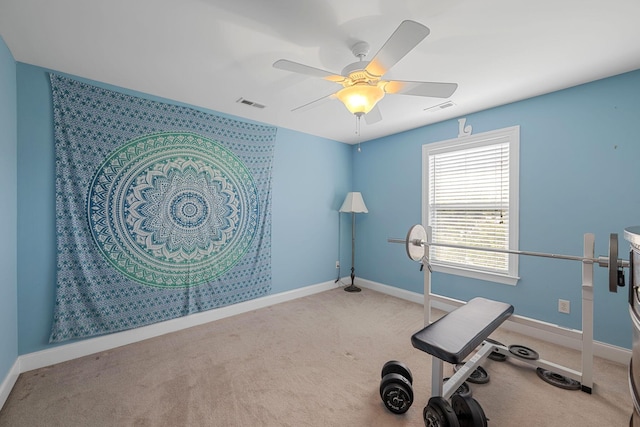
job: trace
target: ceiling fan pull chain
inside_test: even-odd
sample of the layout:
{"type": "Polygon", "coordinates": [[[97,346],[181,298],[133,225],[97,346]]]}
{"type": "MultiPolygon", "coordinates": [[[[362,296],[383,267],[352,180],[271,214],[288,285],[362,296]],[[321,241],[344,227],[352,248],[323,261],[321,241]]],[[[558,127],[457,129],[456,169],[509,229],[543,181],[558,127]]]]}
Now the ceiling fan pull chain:
{"type": "Polygon", "coordinates": [[[358,146],[357,151],[360,152],[361,152],[360,142],[361,138],[361,120],[362,114],[356,114],[356,133],[358,136],[358,146]]]}

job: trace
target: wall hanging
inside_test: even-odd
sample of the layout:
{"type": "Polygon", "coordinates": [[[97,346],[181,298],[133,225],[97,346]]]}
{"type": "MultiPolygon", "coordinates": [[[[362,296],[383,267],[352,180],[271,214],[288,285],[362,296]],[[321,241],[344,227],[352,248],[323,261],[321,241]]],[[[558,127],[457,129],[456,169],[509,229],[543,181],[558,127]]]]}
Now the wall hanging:
{"type": "Polygon", "coordinates": [[[57,285],[51,342],[121,331],[263,296],[271,290],[271,215],[270,210],[271,176],[276,128],[239,121],[185,107],[140,98],[105,89],[50,73],[54,113],[56,176],[57,285]]]}

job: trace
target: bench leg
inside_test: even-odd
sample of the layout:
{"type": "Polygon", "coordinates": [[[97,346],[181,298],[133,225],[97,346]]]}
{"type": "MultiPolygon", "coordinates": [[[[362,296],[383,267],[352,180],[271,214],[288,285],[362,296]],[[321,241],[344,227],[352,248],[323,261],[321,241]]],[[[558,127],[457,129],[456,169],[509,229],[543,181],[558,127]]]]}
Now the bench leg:
{"type": "Polygon", "coordinates": [[[442,396],[443,389],[444,369],[442,360],[436,357],[432,357],[432,372],[431,377],[432,381],[431,386],[431,396],[442,396]]]}
{"type": "Polygon", "coordinates": [[[497,345],[485,341],[483,346],[477,351],[471,359],[464,363],[462,367],[454,373],[446,383],[444,383],[444,362],[439,358],[432,356],[432,369],[431,396],[440,396],[448,400],[481,363],[487,358],[489,354],[497,348],[497,345]]]}

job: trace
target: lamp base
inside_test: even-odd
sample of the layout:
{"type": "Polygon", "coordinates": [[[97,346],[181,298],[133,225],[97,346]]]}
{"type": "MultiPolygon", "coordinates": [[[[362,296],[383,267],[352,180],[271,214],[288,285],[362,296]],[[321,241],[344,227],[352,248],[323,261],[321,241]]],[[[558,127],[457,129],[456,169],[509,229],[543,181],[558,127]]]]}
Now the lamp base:
{"type": "Polygon", "coordinates": [[[353,259],[352,261],[352,265],[350,277],[351,281],[350,285],[343,289],[347,292],[359,292],[362,290],[361,289],[354,285],[355,275],[355,270],[353,266],[353,259]]]}

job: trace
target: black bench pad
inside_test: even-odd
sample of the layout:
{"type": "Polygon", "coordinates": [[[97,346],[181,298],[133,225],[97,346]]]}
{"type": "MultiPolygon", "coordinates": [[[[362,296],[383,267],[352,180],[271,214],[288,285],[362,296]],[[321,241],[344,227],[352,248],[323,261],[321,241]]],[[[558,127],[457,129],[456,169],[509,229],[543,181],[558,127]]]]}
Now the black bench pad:
{"type": "Polygon", "coordinates": [[[415,334],[411,337],[412,345],[417,348],[451,364],[457,364],[463,362],[467,355],[477,347],[501,324],[514,312],[513,305],[478,297],[471,300],[466,304],[452,311],[415,334]]]}

